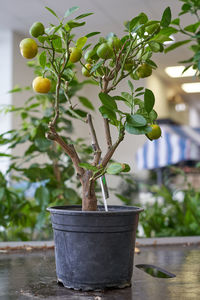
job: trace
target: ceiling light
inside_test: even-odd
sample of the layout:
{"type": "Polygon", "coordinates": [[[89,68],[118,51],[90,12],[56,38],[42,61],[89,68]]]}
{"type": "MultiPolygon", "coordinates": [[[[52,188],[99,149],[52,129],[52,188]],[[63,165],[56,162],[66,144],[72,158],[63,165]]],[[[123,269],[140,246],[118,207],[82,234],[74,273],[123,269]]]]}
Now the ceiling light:
{"type": "Polygon", "coordinates": [[[165,68],[165,71],[168,75],[169,76],[173,78],[186,77],[190,77],[195,75],[196,71],[191,67],[183,73],[182,72],[184,71],[185,67],[183,66],[171,66],[173,67],[169,67],[165,68]]]}
{"type": "Polygon", "coordinates": [[[196,82],[198,83],[185,83],[181,85],[182,89],[187,93],[200,93],[200,82],[196,82]]]}
{"type": "Polygon", "coordinates": [[[175,105],[175,109],[177,112],[181,112],[186,110],[186,104],[184,103],[180,103],[175,105]]]}

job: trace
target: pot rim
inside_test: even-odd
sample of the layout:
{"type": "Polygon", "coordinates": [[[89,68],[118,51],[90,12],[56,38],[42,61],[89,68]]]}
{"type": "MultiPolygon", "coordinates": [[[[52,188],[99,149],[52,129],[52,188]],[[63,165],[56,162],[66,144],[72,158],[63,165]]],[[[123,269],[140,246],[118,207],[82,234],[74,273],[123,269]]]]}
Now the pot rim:
{"type": "Polygon", "coordinates": [[[117,215],[121,214],[122,215],[127,214],[131,214],[135,213],[137,214],[143,211],[144,211],[144,209],[140,207],[134,206],[111,205],[108,206],[108,211],[105,211],[103,205],[98,205],[99,210],[95,211],[82,211],[81,208],[83,206],[79,205],[67,205],[65,206],[58,206],[48,207],[47,210],[51,213],[56,214],[79,215],[117,215]]]}

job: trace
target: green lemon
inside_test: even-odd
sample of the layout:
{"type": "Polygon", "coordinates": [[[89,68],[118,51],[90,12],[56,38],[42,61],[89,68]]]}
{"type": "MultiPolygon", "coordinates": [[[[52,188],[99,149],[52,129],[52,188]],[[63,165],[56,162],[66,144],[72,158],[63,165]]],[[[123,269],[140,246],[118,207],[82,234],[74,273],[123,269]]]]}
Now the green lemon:
{"type": "Polygon", "coordinates": [[[27,39],[23,39],[20,43],[19,48],[20,46],[20,51],[22,56],[28,59],[32,59],[33,58],[37,55],[38,51],[38,47],[36,42],[34,42],[36,41],[30,38],[25,38],[27,39]]]}
{"type": "Polygon", "coordinates": [[[109,47],[108,43],[104,43],[100,45],[97,50],[97,54],[100,58],[105,59],[109,59],[113,57],[113,52],[111,48],[109,47]]]}
{"type": "Polygon", "coordinates": [[[132,60],[129,60],[125,62],[124,66],[124,70],[129,71],[131,71],[135,64],[136,63],[132,60]]]}
{"type": "Polygon", "coordinates": [[[149,125],[152,127],[152,131],[147,134],[147,136],[150,140],[154,140],[160,138],[161,134],[161,130],[160,126],[156,124],[151,124],[153,125],[149,125]]]}
{"type": "Polygon", "coordinates": [[[90,71],[92,67],[92,65],[88,63],[89,64],[84,65],[86,66],[82,68],[82,74],[87,77],[90,77],[91,76],[90,71]]]}
{"type": "Polygon", "coordinates": [[[34,22],[29,31],[30,35],[36,38],[39,36],[44,34],[45,30],[44,25],[40,22],[34,22]]]}
{"type": "Polygon", "coordinates": [[[109,46],[111,49],[115,49],[115,51],[118,51],[121,47],[121,42],[119,38],[115,36],[111,37],[110,36],[107,42],[109,46]]]}
{"type": "Polygon", "coordinates": [[[152,73],[152,68],[147,64],[145,63],[141,65],[137,70],[137,74],[139,78],[144,78],[150,76],[152,73]]]}
{"type": "Polygon", "coordinates": [[[73,47],[69,49],[70,53],[70,58],[69,58],[72,63],[78,62],[81,58],[82,56],[82,50],[76,47],[73,47]]]}

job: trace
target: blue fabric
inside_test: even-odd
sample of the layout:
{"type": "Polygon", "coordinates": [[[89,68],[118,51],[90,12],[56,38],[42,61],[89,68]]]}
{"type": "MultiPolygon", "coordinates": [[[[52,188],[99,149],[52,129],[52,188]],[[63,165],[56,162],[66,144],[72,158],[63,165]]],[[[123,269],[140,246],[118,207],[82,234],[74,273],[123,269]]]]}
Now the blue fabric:
{"type": "Polygon", "coordinates": [[[143,147],[139,149],[136,155],[137,161],[138,169],[153,169],[166,166],[175,164],[183,161],[190,160],[200,161],[200,128],[192,128],[188,126],[180,126],[165,125],[161,126],[162,132],[162,138],[153,141],[147,140],[143,147]]]}

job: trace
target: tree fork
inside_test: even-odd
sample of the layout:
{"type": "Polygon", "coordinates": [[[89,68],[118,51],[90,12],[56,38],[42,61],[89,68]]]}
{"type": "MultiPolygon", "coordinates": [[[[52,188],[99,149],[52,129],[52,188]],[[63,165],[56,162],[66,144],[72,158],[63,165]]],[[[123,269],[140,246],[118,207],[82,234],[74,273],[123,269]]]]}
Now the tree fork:
{"type": "Polygon", "coordinates": [[[91,179],[93,174],[92,171],[89,170],[88,169],[80,179],[82,184],[82,211],[96,211],[97,209],[97,200],[95,190],[95,181],[91,179]]]}

